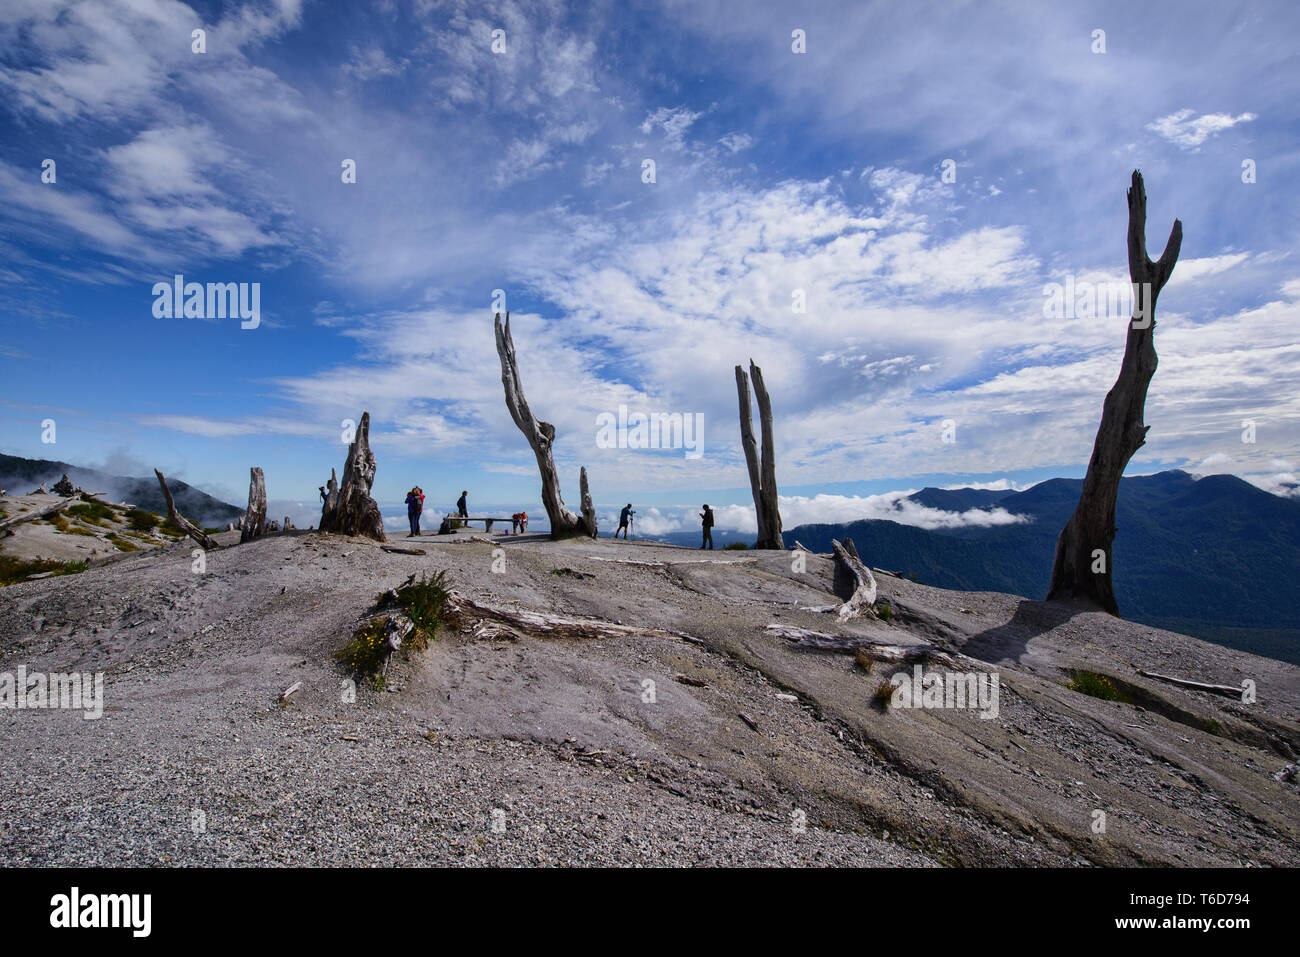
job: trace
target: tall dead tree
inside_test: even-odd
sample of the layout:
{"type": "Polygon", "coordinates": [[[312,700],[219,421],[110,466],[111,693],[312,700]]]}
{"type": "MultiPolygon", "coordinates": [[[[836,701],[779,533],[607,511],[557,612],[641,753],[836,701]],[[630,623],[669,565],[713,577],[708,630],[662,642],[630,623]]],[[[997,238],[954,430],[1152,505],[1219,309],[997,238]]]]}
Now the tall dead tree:
{"type": "Polygon", "coordinates": [[[341,488],[335,472],[332,468],[319,528],[323,532],[364,536],[381,542],[386,541],[381,513],[377,504],[370,495],[377,468],[377,461],[368,443],[369,411],[363,412],[345,462],[341,488]]]}
{"type": "Polygon", "coordinates": [[[757,516],[758,536],[755,547],[761,549],[783,549],[782,526],[778,506],[775,472],[772,414],[770,400],[763,381],[761,370],[750,360],[754,392],[758,403],[762,433],[762,453],[760,462],[758,444],[753,432],[750,397],[750,378],[739,364],[735,368],[739,405],[741,439],[746,458],[757,516]]]}
{"type": "Polygon", "coordinates": [[[267,502],[263,469],[253,466],[250,470],[250,482],[247,507],[242,526],[241,543],[247,542],[262,535],[266,530],[266,520],[267,502]]]}
{"type": "Polygon", "coordinates": [[[528,441],[535,454],[542,481],[542,501],[547,512],[553,539],[585,535],[596,538],[597,530],[596,516],[587,487],[585,467],[580,472],[582,516],[576,514],[566,506],[562,498],[552,452],[555,430],[553,424],[537,419],[530,410],[520,380],[515,349],[510,330],[508,312],[503,323],[501,315],[497,313],[494,320],[496,346],[500,358],[506,403],[515,423],[528,441]]]}
{"type": "Polygon", "coordinates": [[[1144,425],[1144,403],[1158,362],[1153,340],[1156,297],[1170,277],[1181,249],[1182,221],[1175,220],[1163,255],[1154,263],[1146,252],[1146,197],[1142,175],[1135,169],[1128,195],[1129,220],[1127,237],[1129,268],[1134,292],[1134,312],[1129,324],[1125,353],[1118,378],[1105,399],[1102,416],[1078,505],[1058,538],[1048,600],[1074,599],[1093,603],[1115,616],[1119,614],[1112,586],[1112,544],[1115,533],[1115,510],[1120,478],[1132,455],[1143,445],[1149,426],[1144,425]]]}
{"type": "Polygon", "coordinates": [[[163,475],[158,469],[154,470],[167,506],[168,513],[170,520],[199,544],[204,550],[212,550],[218,547],[217,543],[196,526],[181,516],[176,507],[174,500],[163,475]]]}

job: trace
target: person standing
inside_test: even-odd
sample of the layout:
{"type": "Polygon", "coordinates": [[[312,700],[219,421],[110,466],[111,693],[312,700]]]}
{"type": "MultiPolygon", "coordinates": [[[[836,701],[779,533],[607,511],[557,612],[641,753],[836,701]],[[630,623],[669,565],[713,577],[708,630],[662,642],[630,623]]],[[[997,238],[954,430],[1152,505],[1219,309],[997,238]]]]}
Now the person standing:
{"type": "Polygon", "coordinates": [[[621,511],[620,515],[619,526],[614,537],[618,539],[618,532],[622,530],[625,542],[628,538],[628,534],[631,518],[635,513],[632,507],[632,503],[628,503],[621,511]]]}
{"type": "Polygon", "coordinates": [[[408,493],[406,500],[410,530],[408,537],[418,537],[420,533],[420,519],[425,496],[417,485],[408,493]]]}
{"type": "Polygon", "coordinates": [[[465,518],[468,517],[467,500],[468,493],[467,490],[462,491],[461,495],[457,502],[458,513],[459,517],[465,518]]]}
{"type": "Polygon", "coordinates": [[[714,518],[713,511],[706,503],[702,506],[704,510],[700,515],[702,522],[703,538],[700,548],[704,549],[706,545],[711,550],[714,548],[711,531],[714,524],[714,518]]]}

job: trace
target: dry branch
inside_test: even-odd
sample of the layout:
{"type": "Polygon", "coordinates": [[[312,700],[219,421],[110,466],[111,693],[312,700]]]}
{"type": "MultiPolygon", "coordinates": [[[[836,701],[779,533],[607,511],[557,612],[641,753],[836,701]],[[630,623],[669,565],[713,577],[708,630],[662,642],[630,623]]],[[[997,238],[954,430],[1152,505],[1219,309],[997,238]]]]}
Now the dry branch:
{"type": "Polygon", "coordinates": [[[0,530],[38,519],[61,510],[76,502],[79,496],[74,496],[52,504],[41,507],[19,515],[0,520],[0,530]]]}
{"type": "Polygon", "coordinates": [[[698,643],[700,639],[678,632],[616,624],[600,619],[521,609],[513,609],[479,603],[454,591],[447,601],[446,612],[448,620],[478,637],[499,637],[503,628],[530,637],[550,639],[599,639],[641,637],[687,640],[698,643]]]}
{"type": "Polygon", "coordinates": [[[1139,675],[1149,678],[1196,690],[1204,691],[1240,699],[1244,690],[1238,686],[1222,685],[1205,683],[1169,676],[1140,669],[1135,669],[1139,675]]]}
{"type": "Polygon", "coordinates": [[[193,539],[205,550],[212,550],[218,548],[218,544],[199,528],[180,515],[175,505],[174,500],[163,475],[159,470],[155,469],[155,473],[159,482],[167,507],[169,518],[189,536],[193,539]]]}
{"type": "Polygon", "coordinates": [[[496,345],[500,360],[505,400],[513,420],[534,451],[542,482],[542,499],[550,523],[552,539],[584,535],[596,538],[597,532],[595,512],[586,488],[585,467],[580,474],[582,493],[582,517],[576,514],[565,505],[560,490],[558,476],[552,452],[556,431],[551,423],[539,420],[531,412],[523,390],[507,312],[504,322],[498,312],[494,320],[496,345]]]}

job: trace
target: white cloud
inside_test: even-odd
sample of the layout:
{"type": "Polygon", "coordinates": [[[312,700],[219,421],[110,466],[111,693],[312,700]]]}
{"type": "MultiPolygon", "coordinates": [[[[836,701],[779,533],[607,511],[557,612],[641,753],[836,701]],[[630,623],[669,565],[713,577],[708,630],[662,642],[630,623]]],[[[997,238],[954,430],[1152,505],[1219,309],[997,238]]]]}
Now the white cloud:
{"type": "Polygon", "coordinates": [[[689,110],[684,106],[673,108],[661,107],[649,114],[639,127],[642,133],[650,133],[656,128],[662,131],[668,149],[679,150],[683,147],[685,137],[690,128],[703,114],[689,110]]]}
{"type": "Polygon", "coordinates": [[[1197,117],[1192,109],[1183,109],[1153,121],[1146,127],[1182,149],[1189,150],[1199,147],[1211,136],[1241,123],[1250,122],[1257,118],[1255,114],[1247,112],[1235,116],[1225,113],[1204,114],[1197,117]]]}

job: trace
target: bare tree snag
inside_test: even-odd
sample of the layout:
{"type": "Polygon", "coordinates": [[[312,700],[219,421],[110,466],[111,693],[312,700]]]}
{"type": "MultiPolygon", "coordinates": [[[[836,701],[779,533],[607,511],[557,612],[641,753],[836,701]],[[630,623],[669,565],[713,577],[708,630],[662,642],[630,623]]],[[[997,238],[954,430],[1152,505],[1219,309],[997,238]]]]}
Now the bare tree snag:
{"type": "Polygon", "coordinates": [[[845,538],[842,542],[831,540],[835,569],[834,585],[838,594],[845,599],[837,612],[839,620],[845,621],[859,617],[863,611],[873,607],[877,596],[877,585],[872,574],[861,561],[851,538],[845,538]]]}
{"type": "Polygon", "coordinates": [[[581,517],[566,506],[562,498],[552,452],[555,430],[553,424],[537,419],[530,410],[521,384],[515,350],[510,330],[508,312],[503,323],[501,315],[496,313],[494,320],[496,346],[500,358],[505,399],[513,420],[528,441],[535,454],[542,481],[542,500],[548,516],[552,539],[585,535],[595,538],[597,531],[595,511],[585,490],[585,467],[582,471],[580,480],[584,489],[581,517]]]}
{"type": "Polygon", "coordinates": [[[368,537],[381,542],[386,542],[381,513],[377,504],[370,495],[377,468],[376,458],[369,445],[369,412],[362,414],[345,462],[341,488],[333,468],[319,527],[322,532],[368,537]]]}
{"type": "Polygon", "coordinates": [[[1096,605],[1113,615],[1120,615],[1112,588],[1112,545],[1115,532],[1115,510],[1120,479],[1130,458],[1145,442],[1144,406],[1149,385],[1158,364],[1154,343],[1154,313],[1157,296],[1171,275],[1181,249],[1182,223],[1176,219],[1160,261],[1152,262],[1145,251],[1146,197],[1142,175],[1135,169],[1127,195],[1129,211],[1127,242],[1130,275],[1134,290],[1134,314],[1129,323],[1125,352],[1119,376],[1105,398],[1102,416],[1078,505],[1058,538],[1048,600],[1081,600],[1096,605]]]}
{"type": "Polygon", "coordinates": [[[169,518],[189,536],[193,539],[205,550],[212,550],[218,548],[217,543],[196,526],[179,514],[163,474],[155,468],[155,473],[159,482],[167,507],[169,518]]]}
{"type": "Polygon", "coordinates": [[[584,465],[580,470],[580,508],[585,526],[590,537],[596,538],[597,533],[597,522],[595,510],[589,488],[586,470],[584,465]]]}
{"type": "Polygon", "coordinates": [[[739,411],[742,447],[745,453],[756,512],[758,534],[755,549],[784,549],[781,521],[778,506],[775,473],[773,427],[770,399],[763,382],[761,369],[750,361],[754,392],[758,403],[762,433],[761,460],[758,443],[753,432],[750,399],[750,378],[739,364],[735,367],[739,404],[739,411]]]}
{"type": "Polygon", "coordinates": [[[253,466],[250,470],[250,481],[248,501],[241,532],[241,543],[260,537],[266,530],[266,517],[267,503],[263,469],[253,466]]]}

